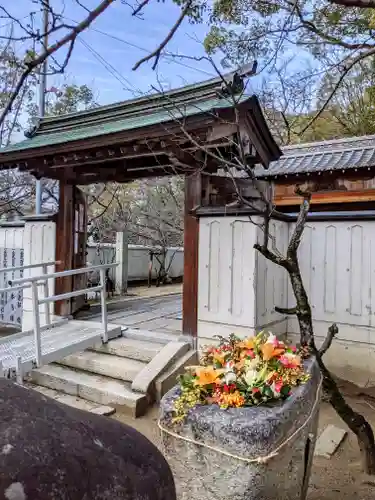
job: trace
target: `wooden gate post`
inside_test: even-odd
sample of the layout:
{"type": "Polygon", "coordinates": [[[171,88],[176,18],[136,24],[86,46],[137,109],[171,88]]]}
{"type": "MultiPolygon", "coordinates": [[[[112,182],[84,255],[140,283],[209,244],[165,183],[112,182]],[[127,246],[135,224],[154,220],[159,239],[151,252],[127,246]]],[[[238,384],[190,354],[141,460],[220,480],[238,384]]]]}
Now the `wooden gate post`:
{"type": "MultiPolygon", "coordinates": [[[[57,271],[64,271],[72,268],[73,258],[73,249],[74,215],[73,198],[74,186],[60,182],[59,189],[59,205],[57,218],[56,237],[56,261],[61,262],[55,266],[57,271]]],[[[55,279],[55,290],[56,294],[60,294],[72,291],[72,276],[65,276],[67,277],[55,279]]],[[[66,316],[71,314],[71,300],[59,301],[55,303],[55,315],[66,316]]]]}
{"type": "Polygon", "coordinates": [[[198,269],[199,219],[192,215],[191,211],[200,205],[202,194],[202,180],[200,172],[198,172],[185,176],[185,205],[184,228],[184,266],[183,289],[183,334],[193,337],[197,337],[198,311],[198,269]]]}

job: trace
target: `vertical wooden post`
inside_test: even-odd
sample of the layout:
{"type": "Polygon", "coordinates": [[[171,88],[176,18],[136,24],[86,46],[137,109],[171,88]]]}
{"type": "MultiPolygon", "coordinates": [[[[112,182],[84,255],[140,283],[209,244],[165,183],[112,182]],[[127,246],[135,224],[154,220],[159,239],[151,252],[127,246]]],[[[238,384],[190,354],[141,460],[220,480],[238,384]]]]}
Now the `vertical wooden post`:
{"type": "MultiPolygon", "coordinates": [[[[65,184],[64,182],[60,182],[59,191],[59,205],[56,228],[56,261],[61,261],[56,267],[57,272],[71,269],[73,265],[74,235],[74,186],[65,184]]],[[[71,275],[63,278],[57,278],[55,282],[55,293],[56,295],[72,291],[72,286],[73,280],[71,275]]],[[[63,301],[59,301],[55,303],[55,315],[66,316],[71,314],[71,299],[63,301]]]]}
{"type": "Polygon", "coordinates": [[[199,219],[192,215],[190,211],[200,205],[202,192],[202,181],[200,172],[185,176],[185,205],[184,228],[184,267],[183,290],[183,334],[195,337],[197,336],[198,314],[198,260],[199,228],[199,219]]]}

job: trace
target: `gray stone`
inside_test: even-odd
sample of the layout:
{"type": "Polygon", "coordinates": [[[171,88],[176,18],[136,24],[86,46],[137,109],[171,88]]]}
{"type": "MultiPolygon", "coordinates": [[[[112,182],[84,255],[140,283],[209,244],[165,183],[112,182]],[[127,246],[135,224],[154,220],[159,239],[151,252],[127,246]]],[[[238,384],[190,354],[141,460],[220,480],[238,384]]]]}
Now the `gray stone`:
{"type": "Polygon", "coordinates": [[[132,428],[114,420],[73,408],[55,401],[35,391],[17,385],[4,379],[0,379],[0,500],[52,500],[68,499],[73,500],[176,500],[173,478],[169,466],[157,448],[141,434],[132,428]]]}
{"type": "Polygon", "coordinates": [[[314,360],[308,360],[305,367],[311,374],[310,380],[294,390],[292,396],[285,401],[265,406],[220,410],[217,405],[199,406],[190,411],[182,424],[172,424],[173,404],[180,390],[176,387],[166,394],[161,403],[161,427],[202,444],[220,449],[229,454],[250,459],[267,456],[289,437],[296,433],[282,449],[265,463],[249,463],[197,444],[189,442],[162,431],[162,439],[165,455],[176,479],[178,500],[304,500],[306,496],[316,438],[320,397],[320,372],[314,360]],[[317,397],[319,402],[314,406],[317,397]]]}
{"type": "Polygon", "coordinates": [[[321,456],[325,458],[330,458],[335,452],[345,437],[347,433],[347,431],[330,424],[323,431],[319,437],[316,444],[315,452],[315,456],[321,456]]]}

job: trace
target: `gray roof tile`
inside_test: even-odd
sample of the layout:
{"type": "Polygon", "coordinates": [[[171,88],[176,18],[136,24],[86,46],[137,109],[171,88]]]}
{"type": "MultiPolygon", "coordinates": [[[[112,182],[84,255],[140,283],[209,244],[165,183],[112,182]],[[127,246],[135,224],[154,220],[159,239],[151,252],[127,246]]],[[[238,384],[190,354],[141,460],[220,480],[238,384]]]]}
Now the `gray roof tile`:
{"type": "Polygon", "coordinates": [[[282,149],[283,155],[278,161],[272,162],[267,171],[261,167],[257,167],[255,172],[258,177],[268,177],[293,175],[303,173],[314,173],[335,170],[344,170],[362,168],[371,168],[375,167],[375,135],[373,136],[367,136],[350,138],[289,146],[282,149]]]}

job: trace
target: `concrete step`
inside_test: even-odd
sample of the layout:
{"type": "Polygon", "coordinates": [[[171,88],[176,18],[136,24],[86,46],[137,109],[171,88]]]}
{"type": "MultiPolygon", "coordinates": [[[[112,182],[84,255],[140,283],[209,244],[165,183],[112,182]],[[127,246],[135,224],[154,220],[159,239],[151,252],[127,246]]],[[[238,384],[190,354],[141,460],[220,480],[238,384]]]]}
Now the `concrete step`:
{"type": "MultiPolygon", "coordinates": [[[[124,325],[121,325],[121,329],[123,337],[150,342],[160,344],[166,344],[172,342],[179,341],[182,335],[178,335],[171,333],[165,333],[139,329],[124,325]]],[[[109,326],[114,326],[113,324],[109,326]]]]}
{"type": "Polygon", "coordinates": [[[72,407],[90,412],[95,414],[107,416],[111,415],[117,411],[113,407],[96,403],[91,402],[56,390],[33,384],[29,383],[25,386],[40,393],[54,400],[72,407]]]}
{"type": "Polygon", "coordinates": [[[131,382],[145,366],[145,363],[140,361],[111,355],[87,350],[70,355],[58,361],[58,364],[88,372],[125,381],[131,382]]]}
{"type": "Polygon", "coordinates": [[[151,361],[160,351],[165,345],[161,343],[150,342],[129,338],[121,337],[104,344],[100,343],[94,346],[91,350],[96,352],[105,353],[121,357],[129,358],[147,363],[151,361]]]}
{"type": "Polygon", "coordinates": [[[46,387],[77,397],[103,405],[115,406],[116,408],[121,407],[121,411],[130,413],[135,417],[143,415],[147,409],[148,403],[146,396],[132,391],[129,383],[107,377],[100,375],[96,375],[83,371],[77,370],[56,364],[50,364],[34,370],[30,374],[31,383],[46,387]]]}

